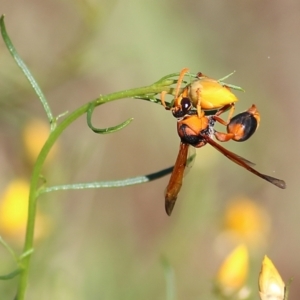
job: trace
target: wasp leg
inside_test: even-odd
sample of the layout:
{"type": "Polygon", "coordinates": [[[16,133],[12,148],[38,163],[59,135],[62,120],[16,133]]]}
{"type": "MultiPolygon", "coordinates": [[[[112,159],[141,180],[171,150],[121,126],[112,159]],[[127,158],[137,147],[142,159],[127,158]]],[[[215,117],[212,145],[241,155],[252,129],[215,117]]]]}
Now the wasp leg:
{"type": "Polygon", "coordinates": [[[165,95],[168,93],[166,91],[162,91],[161,94],[160,100],[162,104],[166,110],[170,110],[170,107],[167,106],[165,100],[165,95]]]}
{"type": "Polygon", "coordinates": [[[217,140],[221,142],[226,142],[230,140],[235,138],[235,134],[231,133],[224,133],[216,131],[215,130],[214,134],[217,140]]]}

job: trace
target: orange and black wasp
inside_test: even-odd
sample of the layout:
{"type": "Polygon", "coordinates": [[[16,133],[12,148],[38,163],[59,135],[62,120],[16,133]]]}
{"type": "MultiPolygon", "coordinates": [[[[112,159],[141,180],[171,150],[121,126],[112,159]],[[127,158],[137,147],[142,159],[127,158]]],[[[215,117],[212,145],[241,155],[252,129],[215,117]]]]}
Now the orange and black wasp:
{"type": "MultiPolygon", "coordinates": [[[[237,99],[226,85],[222,85],[217,81],[204,76],[204,83],[200,81],[203,79],[200,77],[194,82],[185,87],[181,93],[179,93],[182,80],[187,69],[183,69],[179,78],[176,90],[174,104],[171,109],[172,113],[177,119],[177,131],[181,141],[178,155],[165,194],[165,208],[168,215],[171,215],[173,208],[182,185],[184,171],[187,164],[188,156],[188,149],[190,145],[199,148],[209,144],[219,151],[229,159],[249,171],[275,185],[280,188],[284,189],[286,185],[284,181],[261,173],[251,167],[255,165],[248,160],[226,149],[213,140],[213,137],[222,142],[231,140],[238,141],[245,141],[251,137],[259,126],[260,119],[260,115],[255,105],[253,105],[245,112],[240,113],[232,117],[234,105],[237,99]],[[225,125],[227,129],[226,133],[219,132],[214,129],[215,122],[225,125]],[[227,122],[220,118],[220,115],[230,108],[230,114],[227,122]],[[214,115],[207,116],[204,111],[210,109],[218,109],[214,115]],[[216,101],[223,93],[226,97],[227,101],[216,101]],[[194,94],[191,92],[196,86],[198,90],[194,94]],[[211,107],[208,107],[207,103],[212,103],[211,107]]],[[[164,105],[164,95],[162,95],[162,101],[164,105]]]]}

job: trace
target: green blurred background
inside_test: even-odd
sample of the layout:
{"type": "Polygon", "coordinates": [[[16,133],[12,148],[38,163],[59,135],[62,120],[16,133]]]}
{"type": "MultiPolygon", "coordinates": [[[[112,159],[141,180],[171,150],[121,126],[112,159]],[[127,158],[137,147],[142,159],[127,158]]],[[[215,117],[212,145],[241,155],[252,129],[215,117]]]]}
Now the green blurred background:
{"type": "MultiPolygon", "coordinates": [[[[216,79],[237,70],[228,82],[244,87],[247,93],[238,93],[236,112],[244,111],[255,102],[261,114],[261,126],[255,135],[245,143],[226,143],[225,147],[255,162],[259,171],[286,180],[288,189],[280,190],[232,163],[209,146],[198,150],[195,164],[186,177],[178,202],[171,217],[165,214],[163,195],[169,176],[150,183],[126,188],[52,193],[40,198],[40,208],[52,221],[52,230],[46,237],[37,243],[32,261],[27,299],[166,299],[166,284],[162,256],[173,267],[177,299],[219,299],[212,292],[212,282],[218,267],[230,249],[229,243],[220,242],[224,210],[227,202],[236,197],[247,196],[267,210],[272,225],[263,243],[249,246],[251,264],[248,284],[253,293],[252,299],[257,299],[257,279],[263,254],[267,254],[274,262],[285,281],[294,277],[289,299],[300,299],[300,247],[299,220],[300,206],[297,185],[300,161],[298,123],[300,86],[298,73],[300,68],[300,2],[295,0],[279,1],[230,0],[200,1],[106,1],[88,0],[42,1],[0,0],[0,13],[4,13],[7,30],[16,48],[43,89],[55,115],[71,111],[102,94],[148,85],[166,75],[189,67],[193,73],[200,71],[216,79]]],[[[60,138],[58,154],[47,167],[45,174],[50,185],[68,183],[119,179],[151,173],[174,164],[179,146],[175,118],[160,106],[132,99],[126,99],[102,106],[96,110],[93,118],[94,126],[102,127],[113,126],[132,116],[135,121],[122,131],[104,136],[96,135],[88,128],[84,117],[75,122],[60,138]]],[[[1,136],[0,153],[1,169],[0,186],[3,190],[8,182],[19,175],[29,179],[32,166],[25,162],[21,139],[22,128],[28,119],[35,117],[46,118],[39,101],[1,41],[0,46],[0,112],[1,136]]],[[[0,283],[0,299],[13,299],[17,279],[0,283]]],[[[0,274],[13,269],[13,263],[4,249],[0,249],[0,274]]],[[[21,245],[15,244],[13,248],[20,252],[21,245]]]]}

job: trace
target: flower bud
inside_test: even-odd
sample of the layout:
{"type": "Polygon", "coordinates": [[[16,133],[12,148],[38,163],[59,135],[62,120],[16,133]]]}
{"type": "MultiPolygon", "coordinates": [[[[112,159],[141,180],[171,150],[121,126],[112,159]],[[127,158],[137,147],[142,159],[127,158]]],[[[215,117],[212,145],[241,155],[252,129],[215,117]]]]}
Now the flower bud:
{"type": "Polygon", "coordinates": [[[259,293],[261,300],[284,300],[285,298],[285,285],[282,279],[277,270],[270,259],[266,256],[265,256],[263,261],[262,264],[262,268],[259,277],[259,293]]]}
{"type": "Polygon", "coordinates": [[[219,269],[217,274],[216,279],[217,286],[221,294],[225,296],[229,296],[237,292],[244,286],[248,273],[248,266],[249,262],[248,253],[247,247],[243,244],[235,248],[227,257],[219,269]]]}

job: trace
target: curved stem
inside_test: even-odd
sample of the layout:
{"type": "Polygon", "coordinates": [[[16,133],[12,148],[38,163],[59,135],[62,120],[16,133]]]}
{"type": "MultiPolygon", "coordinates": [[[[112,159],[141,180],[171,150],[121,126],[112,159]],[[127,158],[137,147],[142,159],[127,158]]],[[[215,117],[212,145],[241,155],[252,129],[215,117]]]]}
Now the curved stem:
{"type": "Polygon", "coordinates": [[[133,118],[130,118],[120,124],[119,124],[115,126],[104,128],[103,129],[94,127],[92,123],[92,116],[95,106],[95,105],[93,102],[89,107],[87,113],[87,123],[90,129],[96,133],[103,134],[107,134],[112,133],[118,131],[122,129],[128,125],[133,121],[133,118]]]}
{"type": "MultiPolygon", "coordinates": [[[[89,103],[82,106],[67,116],[62,122],[58,124],[50,134],[48,139],[41,150],[34,167],[31,179],[30,186],[28,214],[25,242],[23,250],[23,253],[27,253],[28,251],[32,251],[33,247],[34,231],[38,192],[39,188],[41,170],[45,160],[50,150],[57,139],[66,128],[78,118],[88,111],[91,105],[96,106],[115,100],[137,96],[143,96],[143,95],[159,93],[163,91],[172,92],[172,88],[155,84],[150,86],[123,91],[102,96],[89,103]]],[[[31,255],[27,255],[20,260],[20,264],[22,271],[20,275],[18,291],[16,299],[19,300],[24,300],[28,278],[31,255]]]]}

